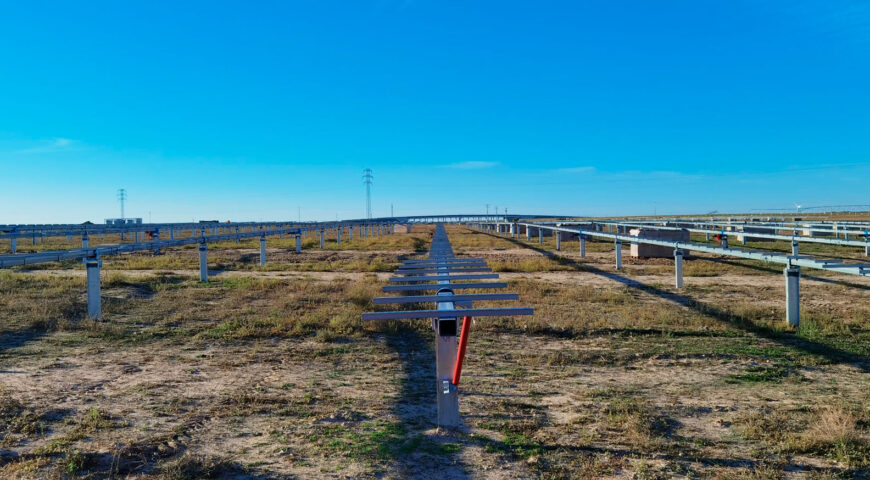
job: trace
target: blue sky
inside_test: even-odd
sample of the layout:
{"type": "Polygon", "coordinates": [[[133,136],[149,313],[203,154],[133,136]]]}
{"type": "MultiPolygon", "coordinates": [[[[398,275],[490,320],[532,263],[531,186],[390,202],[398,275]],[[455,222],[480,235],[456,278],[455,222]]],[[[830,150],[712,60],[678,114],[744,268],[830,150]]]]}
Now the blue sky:
{"type": "Polygon", "coordinates": [[[600,1],[525,1],[320,0],[273,2],[6,2],[0,14],[0,223],[77,222],[118,216],[117,188],[128,189],[128,214],[158,221],[296,219],[299,207],[305,220],[364,217],[363,167],[374,169],[373,207],[375,215],[416,214],[484,211],[486,203],[512,212],[602,215],[707,212],[870,202],[870,5],[858,0],[600,1]]]}

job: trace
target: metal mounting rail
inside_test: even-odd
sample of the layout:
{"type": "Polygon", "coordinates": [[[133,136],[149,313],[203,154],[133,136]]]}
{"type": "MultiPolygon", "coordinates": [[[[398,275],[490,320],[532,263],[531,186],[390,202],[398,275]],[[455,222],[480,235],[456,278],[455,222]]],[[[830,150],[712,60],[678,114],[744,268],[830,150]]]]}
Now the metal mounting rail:
{"type": "Polygon", "coordinates": [[[436,335],[436,377],[438,426],[452,428],[461,425],[458,402],[458,388],[465,351],[473,317],[496,316],[533,315],[533,308],[473,308],[473,301],[518,300],[518,294],[506,293],[454,294],[455,289],[469,289],[502,288],[508,285],[503,282],[450,283],[455,280],[474,280],[498,278],[498,274],[468,274],[469,271],[490,270],[482,259],[455,258],[443,225],[439,224],[435,229],[428,260],[406,260],[394,273],[401,275],[412,275],[392,277],[389,282],[435,282],[422,284],[384,286],[383,291],[413,291],[436,290],[437,294],[373,298],[373,304],[403,304],[436,303],[436,310],[403,310],[363,313],[362,320],[390,320],[431,318],[436,335]],[[461,331],[458,324],[459,317],[463,318],[461,331]]]}
{"type": "Polygon", "coordinates": [[[806,256],[791,256],[779,253],[714,246],[696,243],[656,239],[629,235],[592,231],[584,229],[560,227],[529,223],[522,223],[518,225],[539,229],[576,234],[586,237],[602,238],[627,243],[637,243],[669,247],[676,250],[704,252],[719,255],[743,258],[778,264],[803,267],[861,276],[870,276],[870,264],[846,263],[842,260],[819,260],[806,256]]]}
{"type": "MultiPolygon", "coordinates": [[[[789,235],[752,231],[756,229],[783,230],[793,229],[790,227],[771,227],[753,224],[730,224],[718,225],[722,228],[712,229],[674,226],[640,222],[608,222],[594,221],[595,224],[608,225],[619,227],[631,227],[678,231],[683,230],[695,233],[744,236],[743,237],[806,243],[813,243],[857,247],[867,247],[870,243],[870,231],[851,231],[847,232],[831,230],[822,230],[810,229],[814,233],[834,234],[839,233],[847,233],[865,237],[866,241],[815,237],[795,234],[789,235]],[[725,230],[725,228],[745,228],[750,230],[725,230]]],[[[804,232],[808,229],[801,227],[793,227],[794,230],[804,232]]],[[[562,225],[571,224],[575,222],[561,222],[562,225]]],[[[590,222],[577,222],[587,224],[590,222]]]]}
{"type": "Polygon", "coordinates": [[[69,260],[81,260],[91,257],[99,257],[139,251],[155,251],[167,248],[205,243],[211,243],[223,241],[232,241],[239,239],[251,238],[283,234],[299,234],[301,229],[295,228],[272,230],[266,232],[255,232],[206,236],[171,240],[158,240],[150,242],[141,242],[112,245],[105,245],[96,247],[44,252],[0,255],[0,268],[15,266],[31,265],[41,263],[69,260]]]}
{"type": "MultiPolygon", "coordinates": [[[[510,229],[511,235],[519,236],[518,226],[526,227],[526,239],[530,242],[532,229],[536,229],[539,243],[543,243],[543,231],[553,231],[556,235],[556,249],[561,249],[562,233],[578,235],[580,247],[580,258],[585,257],[585,243],[588,238],[596,238],[613,240],[615,244],[616,269],[622,268],[622,243],[632,243],[653,245],[673,248],[675,271],[675,288],[683,288],[683,266],[684,256],[687,251],[694,251],[781,264],[785,265],[783,272],[786,294],[786,321],[789,326],[795,328],[799,325],[800,313],[799,299],[800,295],[799,283],[803,267],[862,276],[870,276],[870,264],[847,263],[841,260],[815,259],[809,256],[799,256],[796,247],[793,243],[793,255],[789,256],[783,254],[714,246],[689,242],[657,239],[616,233],[608,233],[577,228],[569,228],[539,223],[516,223],[510,229]]],[[[471,226],[501,232],[501,225],[476,224],[471,226]]]]}

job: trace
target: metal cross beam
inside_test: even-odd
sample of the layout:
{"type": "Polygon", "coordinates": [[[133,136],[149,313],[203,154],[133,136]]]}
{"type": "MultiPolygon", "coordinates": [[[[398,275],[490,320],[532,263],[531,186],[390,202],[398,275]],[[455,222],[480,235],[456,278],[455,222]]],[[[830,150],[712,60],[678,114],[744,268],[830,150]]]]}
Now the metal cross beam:
{"type": "Polygon", "coordinates": [[[468,272],[491,272],[482,259],[455,258],[443,225],[438,224],[434,233],[428,259],[407,260],[394,272],[400,276],[390,278],[389,282],[436,282],[416,285],[388,285],[383,287],[383,291],[437,291],[435,294],[374,298],[373,304],[435,303],[436,308],[428,310],[405,310],[363,313],[362,320],[391,320],[431,318],[436,335],[436,379],[438,427],[457,428],[461,423],[458,400],[458,386],[467,342],[473,317],[533,315],[533,308],[473,308],[473,301],[518,300],[518,293],[455,294],[454,290],[469,289],[502,288],[508,285],[503,282],[485,282],[451,283],[457,280],[478,280],[499,278],[497,273],[472,274],[468,272]],[[460,329],[458,322],[461,316],[463,321],[460,329]]]}

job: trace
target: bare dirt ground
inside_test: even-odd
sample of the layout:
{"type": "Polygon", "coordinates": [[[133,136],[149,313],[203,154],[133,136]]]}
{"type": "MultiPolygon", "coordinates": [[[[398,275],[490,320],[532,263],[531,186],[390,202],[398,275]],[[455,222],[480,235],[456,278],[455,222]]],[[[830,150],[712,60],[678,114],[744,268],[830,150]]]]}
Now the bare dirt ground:
{"type": "Polygon", "coordinates": [[[687,261],[686,289],[673,289],[672,264],[664,259],[627,259],[624,271],[614,270],[612,245],[591,245],[586,260],[548,244],[524,246],[502,238],[450,228],[456,251],[486,258],[521,297],[519,304],[536,307],[535,318],[475,320],[460,395],[465,428],[450,433],[434,429],[433,335],[425,321],[363,325],[359,319],[401,258],[420,253],[428,231],[378,240],[329,246],[337,250],[292,253],[289,243],[270,248],[267,267],[253,266],[258,250],[230,245],[209,252],[215,268],[210,284],[199,284],[193,250],[169,251],[157,258],[139,254],[105,260],[103,323],[84,319],[83,269],[75,263],[0,274],[0,437],[0,478],[426,478],[865,478],[870,464],[870,281],[809,273],[802,283],[802,327],[795,332],[783,328],[783,279],[775,266],[723,264],[700,258],[687,261]]]}

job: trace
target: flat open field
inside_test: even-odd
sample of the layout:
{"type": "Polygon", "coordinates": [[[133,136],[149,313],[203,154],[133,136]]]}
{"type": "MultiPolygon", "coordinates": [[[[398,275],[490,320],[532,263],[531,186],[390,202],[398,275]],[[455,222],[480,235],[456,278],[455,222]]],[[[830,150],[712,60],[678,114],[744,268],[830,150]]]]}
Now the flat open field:
{"type": "MultiPolygon", "coordinates": [[[[805,270],[801,283],[802,324],[796,332],[784,329],[784,284],[781,266],[723,258],[693,257],[685,261],[686,289],[674,290],[672,260],[624,258],[624,270],[614,270],[613,244],[588,242],[586,259],[579,259],[576,242],[564,242],[560,253],[551,237],[543,245],[447,226],[456,255],[483,256],[521,298],[511,306],[534,306],[535,316],[474,322],[459,397],[466,428],[449,433],[435,430],[433,335],[430,321],[363,324],[359,319],[401,260],[425,254],[433,227],[415,227],[414,233],[330,243],[321,251],[313,237],[305,239],[303,254],[294,254],[291,238],[268,240],[268,266],[259,267],[257,241],[210,245],[211,283],[199,284],[197,247],[104,258],[104,322],[86,320],[84,269],[77,261],[0,272],[0,478],[173,479],[224,478],[379,478],[496,479],[525,478],[866,478],[870,473],[870,279],[805,270]]],[[[863,259],[861,251],[806,246],[805,253],[863,259]]],[[[788,250],[786,243],[764,243],[759,248],[788,250]]]]}

